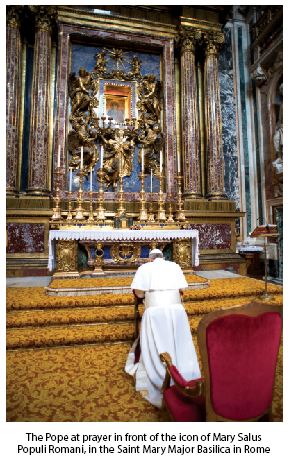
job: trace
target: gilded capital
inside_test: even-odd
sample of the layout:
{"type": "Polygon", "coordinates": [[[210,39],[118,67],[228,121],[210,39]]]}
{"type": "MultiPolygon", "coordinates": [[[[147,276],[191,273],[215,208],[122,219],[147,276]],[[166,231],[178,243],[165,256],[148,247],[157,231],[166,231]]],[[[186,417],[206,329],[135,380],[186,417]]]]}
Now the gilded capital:
{"type": "Polygon", "coordinates": [[[206,51],[208,55],[217,55],[219,52],[221,48],[224,43],[225,37],[224,39],[224,34],[221,32],[209,32],[211,33],[206,33],[204,36],[204,41],[206,45],[206,51]]]}
{"type": "Polygon", "coordinates": [[[194,30],[190,28],[182,28],[177,39],[177,41],[181,48],[181,53],[188,52],[194,53],[196,44],[198,43],[202,36],[201,31],[197,30],[194,30]]]}
{"type": "Polygon", "coordinates": [[[32,5],[34,6],[29,6],[30,11],[34,14],[35,22],[37,30],[45,31],[50,32],[53,21],[56,19],[57,13],[57,8],[53,6],[38,6],[32,5]]]}
{"type": "Polygon", "coordinates": [[[11,27],[12,28],[19,28],[20,26],[20,16],[23,9],[23,7],[21,6],[8,6],[7,9],[7,26],[11,27]]]}

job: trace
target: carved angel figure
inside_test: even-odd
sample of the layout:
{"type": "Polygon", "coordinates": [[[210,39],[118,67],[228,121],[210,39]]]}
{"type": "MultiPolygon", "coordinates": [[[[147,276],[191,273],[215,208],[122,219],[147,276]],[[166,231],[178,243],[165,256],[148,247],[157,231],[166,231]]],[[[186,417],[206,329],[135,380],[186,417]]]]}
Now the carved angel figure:
{"type": "Polygon", "coordinates": [[[163,138],[159,124],[154,124],[153,126],[146,124],[144,132],[140,135],[138,140],[144,150],[145,166],[144,164],[145,169],[145,173],[150,173],[151,167],[155,173],[158,173],[159,167],[159,153],[163,146],[164,142],[163,138]]]}
{"type": "Polygon", "coordinates": [[[86,111],[89,105],[90,101],[89,90],[89,86],[91,81],[91,77],[90,73],[85,70],[82,66],[79,70],[79,76],[76,76],[75,73],[71,73],[69,77],[69,94],[71,98],[72,104],[72,114],[80,113],[86,111]]]}
{"type": "Polygon", "coordinates": [[[106,71],[106,61],[105,57],[106,53],[105,51],[100,51],[102,52],[97,53],[95,57],[96,57],[96,61],[94,69],[97,73],[102,74],[106,71]]]}
{"type": "Polygon", "coordinates": [[[136,77],[140,76],[141,60],[136,56],[135,55],[132,59],[132,73],[134,77],[136,77]]]}
{"type": "Polygon", "coordinates": [[[143,80],[140,93],[140,103],[139,105],[141,110],[145,113],[151,115],[151,119],[158,123],[160,115],[161,107],[161,89],[160,82],[157,81],[155,76],[150,74],[146,77],[143,80]]]}
{"type": "Polygon", "coordinates": [[[105,178],[107,182],[113,184],[115,187],[119,175],[126,176],[130,176],[132,172],[132,166],[134,146],[133,140],[128,137],[124,135],[124,130],[120,129],[114,131],[113,138],[106,139],[102,134],[101,137],[105,146],[104,164],[103,168],[105,172],[105,178]]]}

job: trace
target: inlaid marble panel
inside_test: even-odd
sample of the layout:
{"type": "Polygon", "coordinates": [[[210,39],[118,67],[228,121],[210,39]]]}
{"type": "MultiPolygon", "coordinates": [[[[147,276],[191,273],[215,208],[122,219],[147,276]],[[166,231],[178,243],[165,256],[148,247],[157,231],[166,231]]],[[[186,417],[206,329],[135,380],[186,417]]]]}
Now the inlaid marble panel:
{"type": "Polygon", "coordinates": [[[228,224],[192,224],[190,229],[195,229],[199,231],[199,246],[200,250],[209,249],[227,249],[231,247],[231,226],[228,224]]]}
{"type": "Polygon", "coordinates": [[[40,253],[44,252],[44,236],[45,228],[43,224],[25,223],[9,223],[7,227],[8,241],[7,253],[40,253]]]}
{"type": "Polygon", "coordinates": [[[237,144],[236,121],[236,100],[234,88],[232,48],[231,41],[232,28],[225,28],[225,43],[220,52],[219,61],[220,98],[221,103],[222,123],[222,138],[224,158],[224,183],[225,191],[229,199],[234,200],[239,207],[240,199],[238,168],[238,155],[237,144]]]}

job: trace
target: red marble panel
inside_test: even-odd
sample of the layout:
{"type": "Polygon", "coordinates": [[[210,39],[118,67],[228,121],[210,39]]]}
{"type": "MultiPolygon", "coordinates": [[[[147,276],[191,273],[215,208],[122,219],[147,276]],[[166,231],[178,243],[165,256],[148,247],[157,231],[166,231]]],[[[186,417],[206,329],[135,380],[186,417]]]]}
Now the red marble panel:
{"type": "Polygon", "coordinates": [[[40,253],[44,252],[44,224],[24,223],[8,223],[8,244],[7,253],[40,253]]]}
{"type": "Polygon", "coordinates": [[[231,246],[231,226],[228,224],[192,224],[191,228],[199,231],[199,246],[200,250],[209,249],[229,249],[231,246]]]}

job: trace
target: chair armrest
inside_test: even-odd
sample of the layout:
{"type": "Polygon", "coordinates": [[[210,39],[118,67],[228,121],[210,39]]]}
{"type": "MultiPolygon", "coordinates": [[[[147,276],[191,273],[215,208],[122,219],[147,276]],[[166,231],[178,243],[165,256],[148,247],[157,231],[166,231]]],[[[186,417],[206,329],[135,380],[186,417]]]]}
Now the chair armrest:
{"type": "Polygon", "coordinates": [[[200,378],[193,380],[188,381],[184,379],[184,378],[173,364],[170,355],[167,353],[161,353],[160,356],[161,361],[166,364],[166,374],[162,389],[163,391],[170,386],[170,380],[172,379],[176,387],[184,396],[191,397],[195,397],[203,395],[204,389],[204,379],[200,378]]]}

